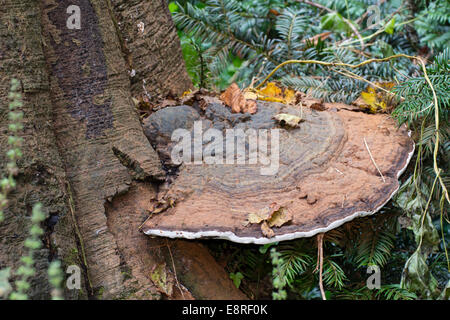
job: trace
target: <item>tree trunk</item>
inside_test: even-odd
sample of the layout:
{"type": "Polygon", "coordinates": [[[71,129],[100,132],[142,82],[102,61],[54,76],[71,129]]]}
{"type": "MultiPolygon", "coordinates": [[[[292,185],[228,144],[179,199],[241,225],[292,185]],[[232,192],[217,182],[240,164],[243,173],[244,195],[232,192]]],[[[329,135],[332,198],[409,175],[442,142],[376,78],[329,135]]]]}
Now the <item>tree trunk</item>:
{"type": "Polygon", "coordinates": [[[89,298],[183,298],[207,298],[232,299],[244,297],[232,284],[225,271],[216,264],[205,248],[195,243],[178,244],[171,241],[150,239],[137,230],[147,214],[141,210],[139,204],[154,198],[159,182],[166,178],[160,160],[144,135],[132,98],[154,99],[170,95],[179,95],[192,86],[186,72],[177,35],[165,0],[77,0],[2,0],[0,8],[0,170],[3,176],[8,133],[7,100],[10,78],[18,78],[22,84],[24,103],[23,157],[19,162],[18,188],[9,195],[10,204],[5,213],[6,220],[0,224],[0,269],[7,266],[17,268],[28,231],[30,210],[39,201],[53,218],[46,222],[45,247],[36,253],[37,269],[30,298],[49,298],[46,270],[51,259],[56,258],[62,260],[64,268],[70,265],[80,266],[84,273],[83,289],[66,291],[65,296],[70,299],[89,298]],[[66,11],[71,4],[81,8],[81,29],[68,29],[67,22],[71,14],[66,11]],[[191,268],[177,274],[171,252],[190,262],[191,268]],[[176,279],[200,279],[205,267],[215,271],[207,277],[209,284],[198,286],[194,280],[179,284],[176,279]],[[165,284],[154,277],[156,270],[166,273],[165,284]]]}

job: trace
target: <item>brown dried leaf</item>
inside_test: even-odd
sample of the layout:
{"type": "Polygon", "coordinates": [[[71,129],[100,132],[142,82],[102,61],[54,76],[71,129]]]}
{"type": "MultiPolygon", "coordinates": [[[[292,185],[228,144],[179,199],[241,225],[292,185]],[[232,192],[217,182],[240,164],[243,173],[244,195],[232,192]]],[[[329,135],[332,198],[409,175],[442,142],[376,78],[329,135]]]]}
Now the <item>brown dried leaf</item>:
{"type": "Polygon", "coordinates": [[[251,100],[247,100],[246,102],[243,110],[241,110],[241,112],[253,114],[256,113],[257,110],[257,106],[256,101],[251,100]]]}
{"type": "Polygon", "coordinates": [[[162,212],[166,210],[170,207],[173,207],[175,204],[175,200],[171,198],[167,199],[169,200],[162,199],[157,202],[150,211],[153,214],[157,214],[162,212]]]}
{"type": "Polygon", "coordinates": [[[250,91],[244,91],[244,97],[247,99],[253,100],[257,100],[258,99],[258,95],[254,92],[250,91]]]}
{"type": "Polygon", "coordinates": [[[322,33],[317,35],[306,39],[302,40],[303,43],[310,43],[315,46],[316,46],[319,41],[319,39],[322,41],[326,40],[332,33],[333,32],[324,32],[322,33]]]}
{"type": "Polygon", "coordinates": [[[271,229],[266,221],[264,221],[261,226],[261,230],[264,236],[270,238],[274,237],[275,235],[273,230],[271,229]]]}
{"type": "Polygon", "coordinates": [[[252,113],[256,113],[257,109],[256,103],[255,101],[247,100],[244,95],[241,91],[236,83],[232,83],[220,96],[220,100],[222,100],[226,105],[230,107],[233,113],[246,113],[244,112],[252,113]]]}

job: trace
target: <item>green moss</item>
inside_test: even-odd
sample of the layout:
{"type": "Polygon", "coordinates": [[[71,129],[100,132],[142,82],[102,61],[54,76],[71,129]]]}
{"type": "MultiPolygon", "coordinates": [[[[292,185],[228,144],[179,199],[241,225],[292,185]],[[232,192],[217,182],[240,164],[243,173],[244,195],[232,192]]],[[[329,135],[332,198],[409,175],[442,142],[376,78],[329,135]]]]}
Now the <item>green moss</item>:
{"type": "Polygon", "coordinates": [[[100,287],[97,291],[95,295],[97,298],[97,299],[101,300],[103,297],[104,292],[104,288],[102,287],[100,287]]]}
{"type": "Polygon", "coordinates": [[[125,271],[121,272],[124,281],[132,278],[132,274],[128,271],[125,271]]]}
{"type": "Polygon", "coordinates": [[[66,266],[75,265],[80,265],[80,263],[79,252],[77,248],[72,248],[69,252],[64,258],[63,261],[66,266]]]}

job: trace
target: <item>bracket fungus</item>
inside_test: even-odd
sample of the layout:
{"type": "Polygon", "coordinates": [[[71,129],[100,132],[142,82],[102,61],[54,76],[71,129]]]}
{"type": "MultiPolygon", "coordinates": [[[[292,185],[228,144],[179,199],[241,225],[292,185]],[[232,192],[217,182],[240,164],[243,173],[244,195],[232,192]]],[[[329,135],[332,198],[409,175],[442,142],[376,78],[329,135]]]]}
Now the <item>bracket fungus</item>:
{"type": "Polygon", "coordinates": [[[358,111],[348,105],[335,103],[323,103],[323,111],[306,107],[290,106],[275,102],[257,101],[257,113],[233,113],[218,100],[208,99],[208,103],[167,107],[152,114],[144,123],[145,134],[158,153],[168,172],[167,182],[160,187],[159,198],[151,215],[142,227],[144,233],[151,236],[194,239],[201,238],[220,238],[242,243],[262,244],[311,236],[331,230],[355,218],[373,214],[389,201],[399,188],[398,179],[410,161],[414,150],[414,145],[405,126],[398,127],[388,114],[369,114],[358,111]],[[303,118],[297,126],[281,126],[275,118],[279,113],[303,118]],[[183,157],[179,156],[180,145],[189,146],[183,150],[183,157]],[[175,131],[179,133],[177,139],[173,139],[175,131]]]}

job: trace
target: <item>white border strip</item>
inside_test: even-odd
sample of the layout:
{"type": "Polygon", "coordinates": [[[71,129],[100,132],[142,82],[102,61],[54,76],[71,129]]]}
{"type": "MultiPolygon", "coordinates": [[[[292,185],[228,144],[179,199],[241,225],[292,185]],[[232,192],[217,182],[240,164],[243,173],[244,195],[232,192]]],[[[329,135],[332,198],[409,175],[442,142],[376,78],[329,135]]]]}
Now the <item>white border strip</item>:
{"type": "MultiPolygon", "coordinates": [[[[275,242],[291,240],[298,238],[311,237],[319,233],[324,233],[338,227],[347,222],[359,217],[367,216],[375,213],[381,209],[395,194],[398,190],[400,186],[395,190],[394,190],[385,202],[375,210],[371,212],[360,211],[355,213],[340,220],[333,222],[326,227],[316,229],[306,232],[297,232],[280,235],[269,238],[263,237],[259,238],[249,237],[240,237],[231,231],[223,232],[215,230],[195,232],[181,231],[172,231],[153,229],[144,230],[145,235],[172,238],[198,239],[201,238],[211,238],[228,240],[234,242],[248,244],[252,243],[261,245],[275,242]]],[[[406,169],[415,151],[415,144],[413,141],[413,149],[409,154],[405,166],[397,173],[397,179],[401,176],[406,169]]],[[[407,135],[411,136],[411,131],[409,131],[407,135]]]]}

